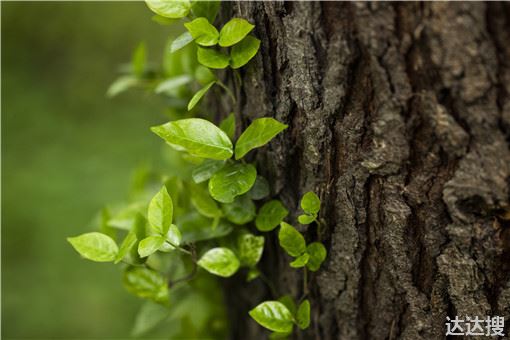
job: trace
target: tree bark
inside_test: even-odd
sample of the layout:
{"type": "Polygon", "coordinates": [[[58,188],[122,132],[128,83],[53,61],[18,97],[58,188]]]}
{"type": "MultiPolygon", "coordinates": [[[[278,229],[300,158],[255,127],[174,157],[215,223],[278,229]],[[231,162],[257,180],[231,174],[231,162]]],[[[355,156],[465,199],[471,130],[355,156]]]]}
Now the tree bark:
{"type": "MultiPolygon", "coordinates": [[[[323,203],[320,215],[326,226],[319,237],[316,227],[299,227],[309,241],[320,239],[327,246],[328,256],[320,271],[309,276],[312,322],[309,331],[293,333],[295,339],[444,339],[446,316],[503,316],[510,324],[510,222],[509,194],[510,176],[510,7],[507,3],[428,3],[246,2],[229,3],[223,11],[224,17],[241,16],[256,24],[254,34],[262,40],[260,53],[241,74],[242,86],[236,87],[241,99],[236,112],[244,127],[254,118],[271,116],[289,125],[288,129],[268,146],[254,153],[259,171],[270,180],[273,192],[291,211],[289,221],[298,227],[299,198],[308,190],[318,193],[323,203]]],[[[247,316],[247,310],[263,300],[290,293],[298,299],[303,293],[303,272],[289,267],[290,260],[277,244],[276,232],[268,236],[261,269],[276,286],[275,296],[259,283],[232,283],[245,286],[243,295],[229,295],[234,339],[260,339],[269,334],[247,316]]]]}

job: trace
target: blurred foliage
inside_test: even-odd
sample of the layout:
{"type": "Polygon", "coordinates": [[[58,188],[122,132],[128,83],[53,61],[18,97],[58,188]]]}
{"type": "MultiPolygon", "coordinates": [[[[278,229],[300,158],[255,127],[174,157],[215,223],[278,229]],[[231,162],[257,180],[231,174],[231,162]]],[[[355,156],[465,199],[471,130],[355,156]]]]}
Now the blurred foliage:
{"type": "Polygon", "coordinates": [[[2,338],[128,338],[141,302],[127,293],[120,284],[120,271],[114,267],[89,263],[79,258],[64,240],[66,236],[90,230],[91,218],[105,203],[119,201],[129,194],[127,184],[130,180],[132,170],[140,164],[155,164],[161,168],[159,139],[149,131],[149,127],[160,121],[161,99],[147,95],[122,95],[112,100],[105,97],[107,86],[114,78],[120,61],[128,61],[132,50],[143,40],[154,62],[160,63],[162,59],[161,45],[173,34],[171,27],[162,27],[150,20],[151,15],[143,2],[120,2],[110,3],[88,2],[17,2],[2,2],[2,211],[2,338]]]}

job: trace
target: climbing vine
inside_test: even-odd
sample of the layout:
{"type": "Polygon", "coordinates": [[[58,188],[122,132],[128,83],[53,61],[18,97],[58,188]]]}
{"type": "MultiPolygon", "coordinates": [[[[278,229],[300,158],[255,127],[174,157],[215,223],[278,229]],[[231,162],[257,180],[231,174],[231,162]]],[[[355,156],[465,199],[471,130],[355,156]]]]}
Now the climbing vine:
{"type": "MultiPolygon", "coordinates": [[[[255,26],[243,18],[232,18],[219,30],[214,24],[220,5],[219,1],[147,0],[147,5],[156,14],[153,19],[163,25],[184,22],[184,32],[169,43],[162,70],[155,69],[148,61],[143,43],[134,51],[130,66],[109,88],[108,95],[114,96],[135,86],[166,97],[171,121],[151,128],[152,132],[165,141],[172,174],[143,170],[135,175],[134,200],[119,208],[102,210],[98,231],[67,238],[81,256],[92,261],[120,263],[124,268],[124,285],[129,292],[155,303],[143,309],[146,320],[165,315],[175,307],[175,300],[192,299],[194,295],[189,290],[175,296],[171,292],[195,281],[207,280],[205,272],[221,277],[231,277],[243,268],[248,282],[260,277],[270,284],[257,267],[264,251],[265,234],[279,227],[278,238],[280,246],[293,260],[288,264],[303,271],[303,296],[296,302],[288,295],[256,305],[248,314],[262,326],[273,331],[272,338],[284,338],[292,333],[295,325],[302,330],[308,328],[310,321],[310,302],[308,298],[308,271],[317,271],[326,257],[326,248],[319,242],[307,243],[303,235],[286,220],[290,212],[279,199],[271,198],[268,181],[258,173],[256,164],[247,161],[245,156],[255,149],[265,146],[286,129],[286,125],[272,118],[257,118],[237,137],[236,115],[232,113],[218,125],[211,122],[212,116],[202,114],[200,101],[216,85],[236,103],[233,91],[213,72],[218,69],[237,69],[246,65],[258,52],[261,42],[251,34],[255,26]]],[[[302,214],[297,218],[301,225],[316,223],[320,232],[322,226],[318,219],[321,203],[316,193],[308,192],[300,199],[302,214]]],[[[143,333],[147,327],[143,325],[134,333],[143,333]]]]}

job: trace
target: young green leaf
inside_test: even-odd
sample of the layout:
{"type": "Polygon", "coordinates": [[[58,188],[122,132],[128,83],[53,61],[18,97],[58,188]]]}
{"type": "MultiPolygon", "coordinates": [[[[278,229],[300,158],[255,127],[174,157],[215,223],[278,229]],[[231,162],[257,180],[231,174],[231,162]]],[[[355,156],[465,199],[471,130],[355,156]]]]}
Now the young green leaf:
{"type": "Polygon", "coordinates": [[[288,214],[288,211],[279,200],[272,200],[265,203],[260,209],[256,218],[255,224],[258,230],[263,231],[270,231],[277,227],[288,214]]]}
{"type": "Polygon", "coordinates": [[[288,127],[287,125],[283,124],[272,118],[260,118],[253,121],[241,135],[238,140],[235,147],[235,156],[236,160],[241,158],[252,149],[265,145],[279,133],[288,127]]]}
{"type": "Polygon", "coordinates": [[[162,93],[166,93],[170,91],[174,91],[182,86],[187,84],[191,82],[192,78],[188,75],[180,75],[182,76],[173,77],[165,80],[159,83],[157,87],[155,89],[155,93],[159,94],[162,93]]]}
{"type": "Polygon", "coordinates": [[[302,197],[301,202],[301,207],[306,213],[311,215],[315,215],[319,212],[321,203],[320,200],[317,195],[313,192],[308,192],[302,197]]]}
{"type": "Polygon", "coordinates": [[[229,64],[229,56],[226,55],[212,48],[207,48],[198,46],[197,51],[197,58],[199,63],[207,67],[214,69],[222,69],[226,68],[229,64]]]}
{"type": "Polygon", "coordinates": [[[211,198],[207,190],[203,190],[200,186],[193,186],[190,191],[191,195],[191,202],[200,214],[207,217],[212,218],[220,217],[222,214],[222,212],[215,200],[211,198]]]}
{"type": "Polygon", "coordinates": [[[231,140],[233,140],[235,136],[236,122],[234,113],[232,113],[220,123],[219,127],[228,135],[231,140]]]}
{"type": "Polygon", "coordinates": [[[214,174],[211,178],[208,185],[209,191],[212,197],[216,200],[223,203],[230,203],[234,201],[234,198],[249,191],[255,182],[257,173],[255,167],[251,164],[233,163],[226,166],[214,174]]]}
{"type": "Polygon", "coordinates": [[[165,238],[161,236],[150,236],[146,238],[142,240],[141,240],[138,246],[138,252],[141,258],[146,257],[154,253],[162,246],[165,241],[165,238]]]}
{"type": "Polygon", "coordinates": [[[189,102],[188,105],[188,111],[192,110],[196,105],[202,98],[207,92],[216,82],[217,81],[212,81],[203,87],[203,88],[196,92],[189,102]]]}
{"type": "Polygon", "coordinates": [[[160,190],[152,199],[149,204],[148,211],[148,218],[150,226],[154,231],[161,235],[165,235],[168,231],[173,219],[173,203],[171,198],[169,195],[165,186],[163,186],[160,190]]]}
{"type": "Polygon", "coordinates": [[[219,45],[223,47],[228,47],[233,45],[237,43],[243,39],[248,33],[250,33],[255,26],[250,23],[244,19],[238,18],[233,18],[223,26],[220,32],[219,41],[219,45]]]}
{"type": "Polygon", "coordinates": [[[137,240],[136,234],[134,231],[130,231],[126,236],[121,244],[118,252],[115,259],[114,263],[116,264],[120,262],[129,252],[134,245],[136,244],[137,240]]]}
{"type": "Polygon", "coordinates": [[[230,54],[230,64],[231,68],[236,69],[241,67],[247,64],[257,53],[259,49],[260,45],[260,40],[252,36],[248,35],[240,42],[232,47],[230,54]]]}
{"type": "Polygon", "coordinates": [[[170,46],[170,53],[173,53],[183,48],[193,41],[193,38],[189,32],[185,32],[180,35],[174,40],[173,41],[170,46]]]}
{"type": "Polygon", "coordinates": [[[298,222],[301,224],[306,225],[311,223],[316,220],[317,216],[315,215],[311,215],[303,214],[298,216],[298,222]]]}
{"type": "Polygon", "coordinates": [[[327,255],[327,252],[323,244],[319,242],[313,242],[307,246],[307,252],[310,256],[307,266],[308,269],[314,272],[318,270],[325,259],[327,255]]]}
{"type": "Polygon", "coordinates": [[[235,198],[232,203],[226,203],[222,204],[222,208],[225,216],[229,221],[235,224],[240,225],[246,224],[254,219],[256,215],[256,209],[255,205],[251,199],[247,195],[243,195],[235,198]]]}
{"type": "Polygon", "coordinates": [[[209,23],[207,19],[203,17],[199,17],[190,22],[184,24],[184,25],[191,35],[197,44],[203,46],[211,46],[215,45],[218,41],[219,33],[215,27],[209,23]]]}
{"type": "Polygon", "coordinates": [[[292,331],[293,323],[293,317],[291,313],[283,303],[276,301],[267,301],[260,304],[250,311],[249,314],[254,320],[262,326],[270,330],[277,332],[283,333],[287,333],[292,331]]]}
{"type": "Polygon", "coordinates": [[[143,42],[138,45],[133,54],[131,64],[133,74],[137,76],[137,77],[141,77],[143,74],[145,70],[146,66],[146,50],[145,45],[143,42]]]}
{"type": "Polygon", "coordinates": [[[240,263],[238,259],[235,255],[230,249],[221,247],[211,249],[204,254],[199,260],[197,264],[212,274],[224,277],[230,277],[239,269],[240,263]]]}
{"type": "Polygon", "coordinates": [[[143,267],[128,267],[124,273],[123,283],[128,291],[140,297],[149,299],[159,303],[164,303],[168,301],[169,294],[166,280],[156,271],[143,267]]]}
{"type": "Polygon", "coordinates": [[[264,236],[256,236],[252,234],[246,233],[242,234],[238,237],[238,250],[239,258],[241,265],[249,267],[253,267],[259,262],[263,252],[264,246],[264,236]]]}
{"type": "Polygon", "coordinates": [[[105,262],[114,261],[118,252],[118,246],[112,238],[104,234],[97,232],[90,232],[74,237],[67,238],[68,242],[70,242],[74,249],[83,257],[90,260],[98,262],[105,262]]]}
{"type": "Polygon", "coordinates": [[[161,16],[174,19],[182,18],[188,15],[191,5],[189,0],[145,0],[147,5],[152,11],[161,16]]]}
{"type": "Polygon", "coordinates": [[[281,222],[281,227],[278,235],[280,244],[283,249],[291,256],[298,257],[306,251],[306,244],[304,238],[300,232],[296,230],[293,226],[285,222],[281,222]]]}
{"type": "Polygon", "coordinates": [[[254,200],[259,200],[269,196],[270,191],[269,189],[269,185],[266,179],[262,176],[258,175],[255,182],[253,186],[248,193],[249,196],[254,200]]]}
{"type": "Polygon", "coordinates": [[[247,283],[252,281],[260,276],[260,272],[256,267],[253,267],[249,268],[246,278],[247,283]]]}
{"type": "Polygon", "coordinates": [[[278,301],[284,304],[291,313],[294,316],[297,310],[297,307],[295,303],[293,298],[289,295],[284,295],[279,298],[278,301]]]}
{"type": "Polygon", "coordinates": [[[195,183],[201,183],[211,178],[211,176],[225,166],[225,160],[212,160],[206,159],[192,171],[192,178],[195,183]]]}
{"type": "Polygon", "coordinates": [[[182,240],[182,236],[180,231],[177,227],[176,225],[172,224],[169,229],[166,235],[166,241],[168,241],[171,245],[175,247],[180,245],[182,240]]]}
{"type": "Polygon", "coordinates": [[[110,86],[107,91],[107,97],[111,98],[127,90],[136,86],[140,83],[139,79],[131,75],[126,75],[128,76],[122,76],[115,80],[110,86]]]}
{"type": "Polygon", "coordinates": [[[290,265],[293,268],[300,268],[305,266],[308,262],[310,257],[308,253],[304,253],[291,262],[290,265]]]}
{"type": "Polygon", "coordinates": [[[304,300],[300,305],[296,314],[296,318],[297,324],[298,325],[300,329],[305,329],[309,327],[310,321],[310,304],[309,300],[304,300]]]}
{"type": "Polygon", "coordinates": [[[203,17],[207,18],[209,22],[213,23],[220,8],[221,2],[217,0],[211,1],[195,0],[197,1],[192,1],[191,9],[194,16],[197,17],[203,17]]]}
{"type": "Polygon", "coordinates": [[[173,147],[179,150],[184,150],[197,157],[207,158],[221,160],[227,159],[231,157],[233,153],[233,147],[231,142],[227,135],[212,123],[206,120],[197,118],[190,118],[170,122],[160,126],[152,127],[151,130],[166,141],[173,147]]]}

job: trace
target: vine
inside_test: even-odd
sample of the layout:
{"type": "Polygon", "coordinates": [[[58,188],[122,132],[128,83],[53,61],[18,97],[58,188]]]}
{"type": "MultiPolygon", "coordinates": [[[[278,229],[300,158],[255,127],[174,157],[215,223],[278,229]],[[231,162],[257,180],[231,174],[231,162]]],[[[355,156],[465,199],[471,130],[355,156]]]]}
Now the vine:
{"type": "MultiPolygon", "coordinates": [[[[245,156],[253,150],[264,146],[286,129],[286,125],[272,118],[257,118],[236,138],[236,116],[232,113],[217,126],[206,117],[197,113],[201,99],[216,85],[236,103],[233,91],[220,81],[212,70],[228,68],[237,69],[247,64],[258,52],[261,41],[250,34],[255,26],[243,18],[233,18],[219,30],[213,25],[221,4],[217,1],[147,0],[147,5],[156,14],[154,20],[162,24],[173,24],[175,19],[184,20],[185,31],[169,44],[169,58],[162,71],[155,70],[146,62],[146,51],[143,43],[135,50],[128,72],[112,84],[107,94],[113,96],[133,87],[141,87],[166,96],[172,121],[151,128],[152,132],[161,138],[174,150],[171,156],[173,169],[179,169],[179,175],[159,176],[149,172],[141,172],[135,179],[137,201],[115,211],[103,210],[99,232],[91,232],[67,239],[81,256],[92,261],[120,263],[124,266],[124,284],[127,290],[139,297],[153,301],[166,308],[171,308],[170,292],[184,282],[190,283],[203,273],[199,268],[219,277],[230,277],[246,267],[247,282],[259,278],[267,283],[274,295],[274,287],[257,267],[264,250],[265,238],[261,233],[270,232],[279,227],[278,238],[280,246],[294,259],[290,263],[291,268],[303,268],[303,294],[297,304],[288,294],[276,300],[265,301],[254,307],[248,314],[257,322],[273,332],[272,338],[284,338],[291,334],[295,325],[302,330],[308,328],[310,323],[310,303],[308,299],[308,271],[317,271],[326,257],[326,249],[319,241],[307,243],[303,235],[285,220],[290,213],[280,200],[268,199],[270,192],[268,181],[258,173],[255,164],[246,161],[245,156]],[[158,182],[159,190],[147,200],[147,193],[154,193],[154,187],[158,182]],[[116,240],[120,233],[125,235],[119,246],[116,240]],[[255,201],[266,201],[258,210],[255,201]],[[193,94],[190,90],[195,89],[197,84],[202,87],[193,94]]],[[[301,199],[300,204],[303,212],[298,218],[298,223],[306,225],[316,222],[320,236],[321,224],[318,220],[321,202],[316,193],[308,192],[301,199]]]]}

